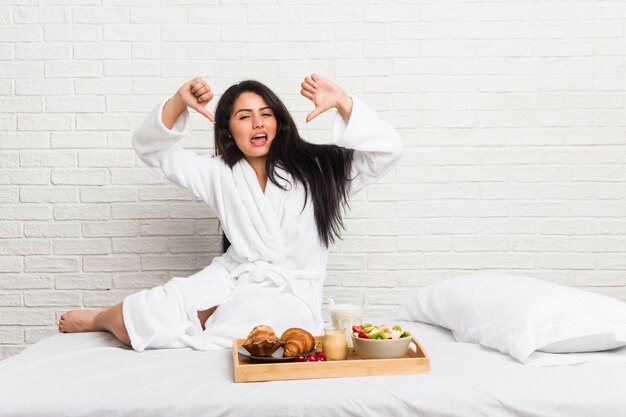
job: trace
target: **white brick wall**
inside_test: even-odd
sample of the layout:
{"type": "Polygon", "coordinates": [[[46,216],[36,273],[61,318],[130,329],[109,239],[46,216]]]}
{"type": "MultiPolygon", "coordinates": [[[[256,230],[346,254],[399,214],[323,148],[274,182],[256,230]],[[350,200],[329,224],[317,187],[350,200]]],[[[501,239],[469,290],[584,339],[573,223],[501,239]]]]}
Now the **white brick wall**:
{"type": "MultiPolygon", "coordinates": [[[[355,198],[344,239],[332,248],[327,289],[341,297],[364,292],[371,314],[388,313],[416,287],[474,270],[499,270],[531,275],[608,294],[626,301],[626,56],[626,1],[301,0],[177,1],[11,1],[0,4],[0,359],[56,332],[56,320],[67,309],[107,306],[140,289],[161,284],[173,276],[188,276],[207,264],[219,251],[218,223],[207,208],[186,192],[164,182],[138,160],[130,145],[132,130],[155,104],[193,76],[203,76],[218,94],[236,80],[255,77],[277,90],[292,111],[304,137],[316,142],[328,141],[332,118],[324,114],[308,127],[303,121],[311,106],[299,93],[301,78],[315,71],[334,79],[352,93],[365,99],[402,133],[407,151],[396,170],[355,198]]],[[[192,114],[192,130],[182,144],[201,153],[211,152],[211,128],[201,115],[192,114]]]]}

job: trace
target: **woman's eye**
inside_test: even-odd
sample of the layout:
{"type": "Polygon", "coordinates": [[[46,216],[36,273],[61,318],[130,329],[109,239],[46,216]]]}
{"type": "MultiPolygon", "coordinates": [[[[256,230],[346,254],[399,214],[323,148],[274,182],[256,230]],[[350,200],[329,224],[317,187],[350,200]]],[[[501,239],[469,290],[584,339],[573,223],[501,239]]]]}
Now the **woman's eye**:
{"type": "Polygon", "coordinates": [[[243,116],[239,118],[241,119],[239,120],[242,120],[249,117],[250,116],[243,116]]]}
{"type": "Polygon", "coordinates": [[[267,116],[272,117],[272,114],[268,113],[264,113],[266,114],[263,114],[263,116],[267,116]]]}

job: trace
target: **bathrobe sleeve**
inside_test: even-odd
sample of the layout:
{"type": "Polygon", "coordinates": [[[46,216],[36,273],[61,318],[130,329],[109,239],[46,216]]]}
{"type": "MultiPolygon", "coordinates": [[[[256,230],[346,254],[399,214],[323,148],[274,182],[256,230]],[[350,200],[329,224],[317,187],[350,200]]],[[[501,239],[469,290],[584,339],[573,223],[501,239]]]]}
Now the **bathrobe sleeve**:
{"type": "Polygon", "coordinates": [[[350,118],[347,122],[338,112],[335,119],[333,136],[335,144],[355,150],[352,166],[350,193],[352,195],[387,174],[399,160],[403,152],[403,146],[401,138],[393,126],[382,120],[375,111],[358,98],[352,96],[353,106],[350,118]]]}
{"type": "Polygon", "coordinates": [[[189,190],[197,197],[208,203],[215,212],[216,206],[216,200],[214,187],[221,163],[221,159],[211,155],[199,155],[194,152],[184,149],[178,142],[186,134],[189,122],[189,113],[187,108],[180,114],[170,130],[163,124],[162,117],[163,108],[167,100],[164,100],[158,104],[135,132],[132,141],[133,146],[141,160],[154,170],[171,182],[189,190]]]}

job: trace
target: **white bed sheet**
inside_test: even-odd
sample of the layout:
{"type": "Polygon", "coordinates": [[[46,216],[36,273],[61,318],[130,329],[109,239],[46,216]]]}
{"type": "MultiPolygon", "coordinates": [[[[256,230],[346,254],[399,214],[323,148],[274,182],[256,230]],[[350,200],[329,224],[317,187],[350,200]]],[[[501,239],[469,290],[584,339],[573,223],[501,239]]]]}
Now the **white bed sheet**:
{"type": "Polygon", "coordinates": [[[151,350],[138,353],[123,346],[107,333],[59,334],[36,343],[18,355],[0,362],[0,417],[51,416],[142,416],[295,416],[419,416],[424,417],[521,416],[562,417],[623,416],[626,409],[626,399],[621,393],[626,376],[626,365],[587,364],[538,368],[526,366],[499,352],[471,344],[455,342],[449,331],[427,324],[397,321],[420,339],[431,358],[431,373],[427,375],[412,375],[243,383],[234,383],[230,351],[197,351],[189,349],[151,350]]]}

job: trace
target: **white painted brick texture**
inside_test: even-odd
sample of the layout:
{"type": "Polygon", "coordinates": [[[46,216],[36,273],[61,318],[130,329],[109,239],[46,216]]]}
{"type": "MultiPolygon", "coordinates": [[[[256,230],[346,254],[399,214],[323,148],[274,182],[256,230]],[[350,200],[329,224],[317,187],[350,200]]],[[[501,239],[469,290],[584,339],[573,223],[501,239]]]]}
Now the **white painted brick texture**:
{"type": "MultiPolygon", "coordinates": [[[[128,294],[166,282],[173,276],[189,276],[206,265],[220,252],[221,238],[216,217],[188,192],[166,183],[136,157],[130,143],[133,130],[159,100],[172,95],[183,82],[202,75],[218,94],[239,79],[255,78],[271,86],[285,100],[305,138],[317,143],[329,141],[332,117],[324,114],[309,126],[303,122],[311,104],[299,95],[299,83],[313,71],[334,79],[350,93],[362,97],[401,132],[405,145],[404,159],[384,179],[356,196],[345,222],[346,236],[332,248],[326,289],[339,297],[364,294],[369,314],[390,314],[415,288],[464,273],[480,270],[513,271],[626,299],[626,3],[596,0],[529,2],[394,0],[358,2],[350,0],[157,2],[149,1],[60,2],[8,2],[0,8],[0,360],[55,332],[58,316],[69,309],[102,307],[118,303],[128,294]]],[[[191,130],[182,145],[199,153],[212,153],[212,128],[201,115],[191,114],[191,130]]]]}

